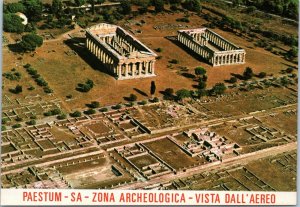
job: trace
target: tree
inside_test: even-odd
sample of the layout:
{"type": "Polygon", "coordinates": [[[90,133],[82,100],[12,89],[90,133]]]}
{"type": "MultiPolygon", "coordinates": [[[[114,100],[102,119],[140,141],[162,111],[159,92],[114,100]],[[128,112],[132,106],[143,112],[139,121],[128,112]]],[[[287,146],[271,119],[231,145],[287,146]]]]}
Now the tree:
{"type": "Polygon", "coordinates": [[[247,66],[243,74],[244,79],[246,79],[247,80],[252,78],[253,76],[253,72],[252,68],[248,67],[247,66]]]}
{"type": "Polygon", "coordinates": [[[151,95],[154,95],[156,90],[156,86],[154,81],[151,81],[150,92],[151,95]]]}
{"type": "Polygon", "coordinates": [[[200,75],[205,75],[206,74],[206,70],[202,67],[200,66],[195,68],[195,73],[198,77],[200,75]]]}
{"type": "Polygon", "coordinates": [[[32,21],[36,21],[34,22],[41,20],[41,17],[43,9],[43,5],[41,1],[39,0],[22,0],[22,4],[24,5],[25,9],[25,13],[29,20],[32,21]]]}
{"type": "Polygon", "coordinates": [[[206,83],[207,82],[203,81],[200,77],[198,85],[198,89],[205,89],[206,87],[206,83]]]}
{"type": "Polygon", "coordinates": [[[155,11],[158,13],[163,11],[164,9],[164,0],[154,0],[153,2],[154,8],[155,6],[155,11]]]}
{"type": "Polygon", "coordinates": [[[100,107],[100,103],[97,101],[93,101],[89,104],[88,105],[87,103],[88,107],[93,108],[99,108],[100,107]]]}
{"type": "Polygon", "coordinates": [[[201,11],[201,7],[200,0],[185,0],[184,4],[183,2],[183,7],[188,10],[196,12],[200,12],[201,11]]]}
{"type": "Polygon", "coordinates": [[[89,109],[83,112],[88,115],[95,114],[96,113],[95,109],[89,109]]]}
{"type": "Polygon", "coordinates": [[[286,53],[288,58],[292,58],[297,57],[298,53],[298,48],[294,46],[286,53]]]}
{"type": "Polygon", "coordinates": [[[22,86],[21,85],[17,85],[14,90],[13,88],[11,91],[16,94],[18,94],[22,92],[22,86]]]}
{"type": "Polygon", "coordinates": [[[71,118],[72,117],[80,117],[81,116],[81,112],[80,111],[76,111],[72,113],[70,113],[71,118]]]}
{"type": "Polygon", "coordinates": [[[18,16],[14,14],[8,13],[3,15],[3,27],[4,31],[9,32],[18,33],[22,33],[24,30],[24,25],[22,23],[23,19],[18,16]]]}
{"type": "Polygon", "coordinates": [[[259,78],[265,78],[267,74],[264,72],[260,72],[258,75],[259,78]]]}
{"type": "Polygon", "coordinates": [[[93,15],[95,12],[95,0],[88,0],[88,3],[92,4],[91,5],[91,11],[93,15]]]}
{"type": "Polygon", "coordinates": [[[125,15],[130,14],[131,12],[131,4],[129,0],[122,0],[121,3],[120,7],[121,5],[121,13],[125,15]]]}
{"type": "Polygon", "coordinates": [[[59,119],[60,120],[68,118],[66,117],[68,116],[64,113],[63,113],[59,115],[58,114],[57,119],[59,119]]]}
{"type": "Polygon", "coordinates": [[[85,4],[87,2],[84,0],[75,0],[75,4],[78,6],[81,6],[85,4]]]}
{"type": "Polygon", "coordinates": [[[181,3],[181,0],[169,0],[169,3],[172,5],[177,5],[181,3]]]}
{"type": "Polygon", "coordinates": [[[176,94],[177,98],[180,100],[184,99],[185,98],[191,97],[191,94],[189,90],[185,89],[181,89],[177,91],[176,94]]]}
{"type": "Polygon", "coordinates": [[[22,41],[18,44],[22,50],[26,52],[27,51],[33,51],[38,47],[40,47],[43,43],[43,38],[35,34],[31,33],[32,34],[27,34],[23,36],[22,37],[22,41]]]}
{"type": "Polygon", "coordinates": [[[212,93],[210,94],[220,95],[224,93],[226,89],[226,87],[224,83],[216,83],[213,87],[210,92],[212,93]]]}
{"type": "Polygon", "coordinates": [[[8,3],[10,4],[5,4],[4,7],[4,13],[8,13],[6,12],[13,13],[21,12],[23,13],[25,9],[24,5],[21,3],[8,3]]]}
{"type": "Polygon", "coordinates": [[[165,94],[169,96],[172,96],[174,92],[175,91],[171,88],[167,88],[166,90],[165,88],[165,94]]]}
{"type": "Polygon", "coordinates": [[[199,89],[201,90],[198,90],[198,97],[200,98],[204,96],[207,96],[208,93],[207,90],[203,89],[199,89]]]}
{"type": "Polygon", "coordinates": [[[27,121],[26,124],[29,125],[35,125],[36,123],[36,121],[34,120],[29,120],[31,121],[27,121]]]}
{"type": "Polygon", "coordinates": [[[292,73],[294,69],[295,68],[289,67],[286,69],[287,74],[288,73],[292,73]]]}
{"type": "Polygon", "coordinates": [[[89,78],[86,82],[86,84],[90,86],[90,88],[93,88],[94,84],[94,82],[90,79],[89,78]]]}
{"type": "Polygon", "coordinates": [[[236,77],[232,77],[227,81],[230,83],[236,83],[237,82],[237,78],[236,77]]]}
{"type": "Polygon", "coordinates": [[[51,7],[51,10],[52,14],[57,15],[55,16],[60,16],[63,8],[62,4],[62,0],[53,0],[51,7]]]}
{"type": "Polygon", "coordinates": [[[137,100],[137,96],[134,94],[130,94],[129,98],[127,99],[132,102],[133,102],[137,100]]]}

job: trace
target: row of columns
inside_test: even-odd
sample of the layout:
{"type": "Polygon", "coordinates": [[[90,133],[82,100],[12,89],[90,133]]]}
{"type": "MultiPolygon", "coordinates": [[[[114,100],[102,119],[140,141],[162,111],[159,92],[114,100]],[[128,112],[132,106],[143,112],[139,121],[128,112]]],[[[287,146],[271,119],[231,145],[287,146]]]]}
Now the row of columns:
{"type": "Polygon", "coordinates": [[[212,56],[212,52],[211,52],[207,50],[203,48],[205,47],[200,46],[199,43],[193,41],[189,39],[180,33],[178,35],[178,40],[192,50],[198,54],[202,57],[204,58],[208,58],[212,56]]]}
{"type": "MultiPolygon", "coordinates": [[[[178,33],[178,41],[190,48],[190,49],[194,51],[202,57],[208,60],[214,66],[224,65],[235,64],[241,64],[245,63],[245,52],[238,51],[231,51],[233,52],[228,54],[228,50],[225,55],[221,53],[223,52],[214,53],[212,50],[211,52],[204,47],[193,40],[190,39],[183,34],[182,33],[178,33]]],[[[222,47],[226,48],[233,47],[232,45],[214,34],[210,32],[208,32],[210,38],[212,38],[212,41],[215,41],[214,44],[221,44],[222,47]]],[[[193,33],[192,36],[196,41],[199,36],[195,37],[193,33]]],[[[232,48],[230,49],[234,49],[236,48],[232,48]]]]}
{"type": "Polygon", "coordinates": [[[88,38],[86,38],[86,46],[90,52],[91,51],[103,64],[108,65],[113,65],[114,63],[114,61],[111,57],[111,55],[108,55],[105,50],[104,50],[100,47],[92,40],[88,38]]]}
{"type": "Polygon", "coordinates": [[[116,50],[119,54],[124,55],[128,53],[134,52],[135,50],[135,48],[131,45],[125,41],[123,40],[118,40],[118,38],[113,38],[110,45],[116,50]]]}
{"type": "Polygon", "coordinates": [[[206,35],[209,40],[210,41],[214,44],[226,51],[231,50],[237,49],[227,41],[223,39],[217,35],[208,30],[207,29],[206,35]]]}
{"type": "Polygon", "coordinates": [[[234,64],[241,64],[245,63],[245,53],[235,53],[231,54],[215,54],[211,61],[214,67],[215,66],[225,65],[234,64]]]}
{"type": "Polygon", "coordinates": [[[127,63],[117,65],[116,70],[116,74],[118,79],[125,79],[137,77],[147,76],[151,76],[155,75],[154,73],[155,69],[154,65],[154,61],[145,61],[143,62],[134,62],[126,64],[127,63]]]}
{"type": "Polygon", "coordinates": [[[206,46],[208,42],[208,38],[202,35],[205,33],[194,33],[190,35],[194,38],[195,41],[204,46],[206,46]]]}

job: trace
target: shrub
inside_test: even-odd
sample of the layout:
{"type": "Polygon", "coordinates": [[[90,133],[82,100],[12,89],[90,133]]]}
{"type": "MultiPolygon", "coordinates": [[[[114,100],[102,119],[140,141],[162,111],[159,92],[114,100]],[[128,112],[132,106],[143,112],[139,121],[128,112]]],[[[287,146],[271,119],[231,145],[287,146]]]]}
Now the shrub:
{"type": "Polygon", "coordinates": [[[103,112],[107,112],[109,110],[106,108],[102,108],[98,111],[103,112]]]}
{"type": "Polygon", "coordinates": [[[132,102],[137,100],[137,96],[134,94],[130,94],[129,98],[127,99],[132,102]]]}
{"type": "Polygon", "coordinates": [[[63,113],[57,116],[58,121],[59,120],[66,119],[67,117],[68,116],[64,113],[63,113]]]}
{"type": "Polygon", "coordinates": [[[116,104],[118,105],[113,106],[113,109],[121,109],[122,107],[122,105],[120,104],[116,104]]]}
{"type": "Polygon", "coordinates": [[[44,112],[44,116],[52,116],[52,112],[50,111],[46,111],[48,112],[44,112]]]}
{"type": "Polygon", "coordinates": [[[35,89],[35,87],[33,86],[29,86],[31,87],[26,88],[31,91],[35,89]]]}
{"type": "Polygon", "coordinates": [[[173,59],[169,61],[169,63],[176,64],[180,63],[179,62],[177,59],[173,59]]]}
{"type": "Polygon", "coordinates": [[[15,120],[18,122],[24,121],[23,120],[21,117],[17,116],[15,120]]]}
{"type": "Polygon", "coordinates": [[[159,98],[158,97],[154,97],[153,100],[153,102],[159,102],[159,98]]]}
{"type": "Polygon", "coordinates": [[[247,80],[252,78],[253,77],[253,73],[252,68],[248,67],[247,66],[243,74],[244,79],[246,79],[247,80]]]}
{"type": "Polygon", "coordinates": [[[82,115],[80,111],[76,111],[72,113],[70,113],[71,118],[72,117],[80,117],[82,115]]]}
{"type": "Polygon", "coordinates": [[[236,83],[237,82],[237,78],[236,77],[232,77],[227,81],[230,83],[236,83]]]}
{"type": "Polygon", "coordinates": [[[53,115],[57,115],[61,113],[61,110],[57,108],[52,110],[51,111],[52,116],[53,115]]]}
{"type": "Polygon", "coordinates": [[[43,88],[44,92],[47,93],[53,93],[53,90],[49,87],[47,86],[43,88]]]}
{"type": "Polygon", "coordinates": [[[147,104],[147,101],[144,100],[142,101],[138,104],[143,105],[147,104]]]}
{"type": "Polygon", "coordinates": [[[180,100],[184,99],[185,98],[191,97],[191,94],[189,90],[185,89],[181,89],[177,91],[176,94],[177,98],[180,100]]]}
{"type": "Polygon", "coordinates": [[[288,67],[286,70],[287,73],[292,73],[294,69],[292,67],[288,67]]]}
{"type": "Polygon", "coordinates": [[[28,63],[23,66],[23,67],[27,69],[31,67],[31,64],[28,63]]]}
{"type": "Polygon", "coordinates": [[[260,72],[258,75],[259,78],[265,78],[267,74],[264,72],[260,72]]]}
{"type": "Polygon", "coordinates": [[[35,125],[36,123],[36,121],[34,120],[30,120],[25,123],[28,125],[35,125]]]}
{"type": "Polygon", "coordinates": [[[22,92],[22,86],[20,85],[18,85],[13,89],[8,90],[13,93],[18,94],[22,92]]]}
{"type": "Polygon", "coordinates": [[[156,48],[155,51],[158,52],[162,52],[163,51],[162,48],[156,48]]]}
{"type": "Polygon", "coordinates": [[[100,103],[97,101],[93,101],[89,104],[86,105],[90,108],[99,108],[100,107],[100,103]]]}
{"type": "Polygon", "coordinates": [[[88,115],[95,114],[97,112],[93,109],[89,109],[83,112],[88,115]]]}
{"type": "Polygon", "coordinates": [[[184,22],[188,23],[191,21],[186,17],[182,17],[184,18],[179,18],[175,20],[179,22],[184,22]]]}
{"type": "Polygon", "coordinates": [[[22,125],[18,123],[18,124],[13,125],[12,128],[20,128],[22,125]]]}
{"type": "Polygon", "coordinates": [[[226,89],[226,87],[224,83],[216,83],[213,87],[210,92],[211,96],[213,94],[220,95],[224,93],[226,89]]]}
{"type": "Polygon", "coordinates": [[[1,126],[1,131],[6,131],[6,126],[1,125],[3,126],[1,126]]]}

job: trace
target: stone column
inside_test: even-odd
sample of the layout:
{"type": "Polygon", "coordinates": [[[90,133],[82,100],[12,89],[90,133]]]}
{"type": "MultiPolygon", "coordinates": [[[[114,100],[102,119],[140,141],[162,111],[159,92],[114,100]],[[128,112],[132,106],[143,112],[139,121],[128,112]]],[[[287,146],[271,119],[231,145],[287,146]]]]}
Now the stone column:
{"type": "Polygon", "coordinates": [[[125,77],[128,77],[128,69],[129,67],[128,66],[130,65],[126,64],[125,67],[125,77]]]}
{"type": "Polygon", "coordinates": [[[149,67],[149,62],[145,62],[145,75],[148,75],[149,67]]]}
{"type": "Polygon", "coordinates": [[[152,70],[151,71],[154,76],[155,74],[155,61],[152,61],[152,70]]]}
{"type": "Polygon", "coordinates": [[[136,63],[132,63],[132,76],[136,76],[136,63]]]}

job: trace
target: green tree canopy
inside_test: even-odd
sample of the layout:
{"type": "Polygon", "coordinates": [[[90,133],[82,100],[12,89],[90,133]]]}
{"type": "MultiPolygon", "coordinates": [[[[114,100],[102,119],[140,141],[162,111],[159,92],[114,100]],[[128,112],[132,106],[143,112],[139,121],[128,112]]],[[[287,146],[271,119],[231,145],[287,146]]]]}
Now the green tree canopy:
{"type": "Polygon", "coordinates": [[[22,0],[22,4],[24,5],[25,9],[25,13],[29,20],[37,22],[37,21],[41,20],[42,13],[43,9],[43,5],[41,1],[39,0],[22,0]]]}
{"type": "Polygon", "coordinates": [[[151,95],[154,95],[156,90],[156,86],[154,81],[151,81],[150,92],[151,95]]]}
{"type": "Polygon", "coordinates": [[[181,89],[177,91],[176,94],[177,98],[180,100],[184,99],[185,98],[191,97],[191,94],[189,90],[185,89],[181,89]]]}
{"type": "Polygon", "coordinates": [[[62,1],[63,0],[54,0],[52,1],[51,10],[52,14],[56,15],[57,16],[61,14],[63,8],[62,1]]]}
{"type": "Polygon", "coordinates": [[[86,0],[75,0],[75,4],[78,6],[81,6],[85,4],[86,2],[86,0]]]}
{"type": "Polygon", "coordinates": [[[131,7],[131,2],[128,0],[122,0],[121,3],[120,7],[121,5],[121,13],[125,15],[128,14],[130,14],[132,10],[131,7]]]}
{"type": "Polygon", "coordinates": [[[245,72],[244,70],[243,76],[246,80],[251,79],[253,76],[253,72],[252,68],[248,67],[246,67],[245,72]]]}
{"type": "Polygon", "coordinates": [[[155,10],[158,14],[158,12],[162,12],[164,9],[164,0],[153,0],[153,4],[155,8],[155,10]]]}
{"type": "Polygon", "coordinates": [[[198,75],[205,75],[206,73],[206,71],[203,67],[199,66],[200,67],[196,67],[195,70],[195,74],[198,75]]]}
{"type": "Polygon", "coordinates": [[[211,90],[212,95],[213,94],[220,95],[224,93],[226,89],[226,87],[224,83],[216,83],[211,90]]]}
{"type": "Polygon", "coordinates": [[[23,51],[33,51],[38,47],[42,46],[43,42],[43,38],[35,34],[31,33],[32,34],[27,34],[23,36],[22,35],[22,40],[19,44],[19,45],[23,51]]]}
{"type": "Polygon", "coordinates": [[[22,12],[22,14],[25,10],[25,8],[23,4],[21,3],[8,3],[10,4],[5,4],[3,9],[4,13],[13,13],[22,12]]]}
{"type": "Polygon", "coordinates": [[[200,0],[185,0],[182,5],[183,5],[184,8],[188,10],[196,12],[200,12],[201,11],[201,7],[200,0]]]}
{"type": "Polygon", "coordinates": [[[3,15],[3,27],[4,31],[8,32],[21,33],[24,31],[24,25],[22,23],[23,19],[18,16],[14,14],[8,13],[3,15]]]}

